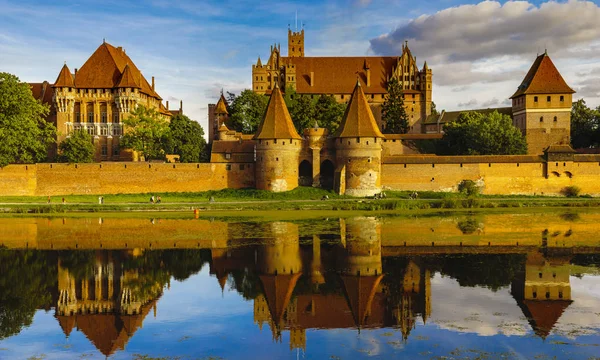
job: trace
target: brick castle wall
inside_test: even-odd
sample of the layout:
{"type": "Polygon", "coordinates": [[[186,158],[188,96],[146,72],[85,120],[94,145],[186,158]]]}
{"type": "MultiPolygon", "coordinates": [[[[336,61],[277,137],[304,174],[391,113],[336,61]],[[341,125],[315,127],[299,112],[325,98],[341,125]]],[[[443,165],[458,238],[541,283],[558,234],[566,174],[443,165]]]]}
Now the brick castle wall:
{"type": "Polygon", "coordinates": [[[254,164],[241,164],[233,163],[225,164],[215,163],[185,164],[147,163],[57,164],[10,165],[0,169],[0,196],[47,196],[97,194],[141,193],[164,192],[190,192],[236,188],[254,187],[254,164]]]}
{"type": "MultiPolygon", "coordinates": [[[[180,164],[124,163],[90,164],[50,164],[10,165],[0,169],[0,196],[56,196],[76,194],[103,194],[169,192],[191,192],[235,188],[255,188],[255,164],[227,163],[180,164]]],[[[558,195],[566,186],[577,185],[586,194],[600,195],[600,156],[574,155],[574,161],[547,162],[536,156],[480,156],[460,157],[404,156],[383,159],[381,174],[381,184],[384,190],[454,191],[461,180],[473,180],[482,185],[484,194],[532,194],[558,195]]]]}

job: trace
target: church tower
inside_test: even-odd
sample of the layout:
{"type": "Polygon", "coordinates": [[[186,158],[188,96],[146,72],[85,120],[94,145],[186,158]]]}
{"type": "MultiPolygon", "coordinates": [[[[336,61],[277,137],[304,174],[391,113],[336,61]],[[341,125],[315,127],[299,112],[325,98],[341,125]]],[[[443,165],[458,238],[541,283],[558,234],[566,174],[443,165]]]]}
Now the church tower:
{"type": "Polygon", "coordinates": [[[380,131],[363,91],[359,80],[356,85],[340,125],[333,137],[335,144],[337,169],[335,175],[335,190],[340,194],[361,197],[372,196],[381,192],[381,165],[382,141],[385,137],[380,131]]]}
{"type": "Polygon", "coordinates": [[[570,119],[572,103],[572,94],[576,92],[568,86],[546,52],[538,56],[516,92],[511,96],[513,116],[513,124],[518,127],[526,138],[529,154],[538,155],[543,153],[545,149],[552,145],[570,143],[570,119]]]}
{"type": "Polygon", "coordinates": [[[298,187],[298,179],[299,157],[302,145],[302,139],[297,132],[292,121],[279,87],[275,85],[262,121],[254,137],[256,144],[256,189],[280,192],[292,190],[298,187]]]}
{"type": "Polygon", "coordinates": [[[288,29],[288,58],[299,57],[304,57],[304,28],[299,32],[294,32],[290,29],[288,29]]]}

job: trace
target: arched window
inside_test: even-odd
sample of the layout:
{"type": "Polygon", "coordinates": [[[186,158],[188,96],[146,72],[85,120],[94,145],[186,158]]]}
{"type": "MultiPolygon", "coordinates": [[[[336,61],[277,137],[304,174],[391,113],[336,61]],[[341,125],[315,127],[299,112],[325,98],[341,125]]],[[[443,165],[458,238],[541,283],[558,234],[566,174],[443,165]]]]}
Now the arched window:
{"type": "Polygon", "coordinates": [[[543,116],[541,117],[540,118],[540,122],[541,124],[544,120],[543,116]]]}

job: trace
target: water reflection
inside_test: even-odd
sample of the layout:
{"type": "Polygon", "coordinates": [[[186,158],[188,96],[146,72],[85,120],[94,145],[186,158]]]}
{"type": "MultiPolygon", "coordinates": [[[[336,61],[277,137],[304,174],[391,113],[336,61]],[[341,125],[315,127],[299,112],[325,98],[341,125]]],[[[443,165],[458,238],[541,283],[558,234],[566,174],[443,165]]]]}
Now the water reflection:
{"type": "MultiPolygon", "coordinates": [[[[395,220],[367,217],[327,220],[326,225],[309,222],[278,222],[230,223],[214,221],[199,225],[196,219],[185,226],[203,226],[213,236],[208,239],[201,233],[196,240],[165,233],[162,243],[155,236],[147,239],[105,237],[96,226],[111,226],[111,220],[79,224],[69,230],[78,237],[70,243],[61,237],[38,238],[40,231],[48,233],[41,225],[26,218],[24,231],[13,231],[13,238],[4,241],[17,249],[0,251],[0,339],[16,336],[23,327],[30,326],[36,309],[52,311],[65,336],[69,337],[75,329],[84,334],[100,353],[109,356],[123,350],[151,313],[156,317],[157,301],[169,290],[171,279],[185,280],[207,265],[222,291],[232,289],[252,303],[254,322],[258,331],[269,330],[275,343],[283,342],[285,332],[291,349],[307,349],[307,330],[390,328],[398,330],[405,342],[410,342],[412,332],[432,319],[432,280],[438,274],[455,280],[463,287],[484,287],[494,291],[508,287],[517,307],[527,319],[534,334],[543,340],[548,337],[567,308],[578,300],[571,295],[572,269],[576,268],[578,277],[587,271],[596,274],[599,249],[596,238],[586,241],[577,237],[578,230],[585,234],[587,224],[578,217],[563,219],[566,223],[554,223],[537,232],[537,239],[525,237],[516,239],[508,231],[495,243],[481,239],[482,234],[494,230],[494,222],[471,218],[454,220],[448,225],[441,221],[428,223],[417,233],[414,222],[406,223],[404,236],[395,220]],[[58,250],[55,248],[84,247],[90,250],[58,250]],[[129,248],[106,250],[123,242],[129,248]],[[18,249],[25,240],[29,249],[18,249]],[[44,250],[30,249],[33,243],[44,250]],[[582,221],[578,229],[572,221],[582,221]],[[85,237],[98,239],[94,244],[85,237]],[[156,249],[173,245],[174,249],[156,249]]],[[[154,226],[172,228],[169,220],[154,221],[154,226]]]]}

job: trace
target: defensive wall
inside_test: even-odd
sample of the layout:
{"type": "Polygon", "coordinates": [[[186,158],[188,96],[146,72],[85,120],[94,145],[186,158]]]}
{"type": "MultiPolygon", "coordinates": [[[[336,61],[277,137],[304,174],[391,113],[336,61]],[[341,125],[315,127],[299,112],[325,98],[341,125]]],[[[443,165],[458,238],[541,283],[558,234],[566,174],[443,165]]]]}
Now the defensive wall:
{"type": "MultiPolygon", "coordinates": [[[[551,158],[534,155],[494,156],[400,156],[384,157],[381,172],[381,185],[384,190],[455,191],[459,182],[463,180],[472,180],[481,185],[483,194],[514,195],[559,195],[565,187],[573,185],[580,187],[583,194],[600,195],[600,155],[567,154],[551,158]]],[[[119,162],[114,163],[74,164],[46,164],[10,165],[0,169],[0,196],[56,196],[69,195],[168,192],[192,192],[233,188],[255,188],[255,163],[219,163],[179,164],[119,162]]]]}
{"type": "Polygon", "coordinates": [[[384,190],[449,191],[456,191],[458,183],[464,180],[473,180],[481,187],[484,194],[512,195],[559,195],[566,186],[579,186],[583,194],[600,195],[600,155],[579,155],[567,154],[563,156],[550,157],[547,161],[544,156],[528,155],[498,156],[401,156],[384,158],[382,169],[382,184],[384,190]]]}
{"type": "Polygon", "coordinates": [[[215,163],[181,164],[133,162],[117,162],[115,163],[69,164],[49,164],[10,165],[0,169],[0,196],[50,196],[100,194],[144,193],[163,192],[192,192],[233,188],[253,188],[255,184],[255,165],[251,163],[215,163]]]}

